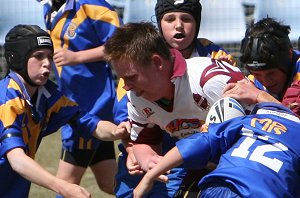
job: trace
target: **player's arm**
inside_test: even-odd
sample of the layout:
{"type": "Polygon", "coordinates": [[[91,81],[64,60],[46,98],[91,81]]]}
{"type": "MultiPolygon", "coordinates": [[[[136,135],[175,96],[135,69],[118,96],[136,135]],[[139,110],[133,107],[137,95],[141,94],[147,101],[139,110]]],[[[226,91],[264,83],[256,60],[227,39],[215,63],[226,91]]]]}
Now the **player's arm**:
{"type": "Polygon", "coordinates": [[[229,83],[234,83],[245,78],[244,74],[240,71],[238,67],[233,66],[223,61],[220,61],[212,59],[212,61],[210,65],[208,65],[202,73],[200,79],[200,86],[203,90],[205,96],[210,103],[213,103],[222,97],[225,86],[229,83]]]}
{"type": "Polygon", "coordinates": [[[105,61],[104,51],[104,47],[103,45],[98,47],[85,50],[77,51],[75,52],[64,48],[56,49],[54,53],[53,60],[56,65],[59,66],[72,65],[70,66],[76,65],[82,63],[94,62],[99,61],[105,61]]]}
{"type": "Polygon", "coordinates": [[[163,134],[164,132],[158,125],[154,125],[154,127],[151,123],[148,127],[148,124],[140,124],[136,122],[133,122],[131,131],[132,147],[133,153],[135,157],[137,162],[140,166],[142,170],[147,171],[155,166],[160,159],[161,158],[160,153],[161,155],[161,143],[163,138],[163,134]]]}
{"type": "Polygon", "coordinates": [[[174,147],[165,155],[157,165],[147,172],[136,188],[134,190],[134,198],[140,198],[152,188],[154,180],[157,178],[161,181],[165,182],[169,181],[168,180],[167,176],[161,175],[167,172],[169,170],[183,163],[183,159],[177,147],[174,147]]]}
{"type": "Polygon", "coordinates": [[[225,49],[217,45],[211,41],[207,39],[203,38],[200,38],[199,41],[203,46],[207,46],[206,47],[209,51],[211,58],[221,60],[226,62],[232,65],[236,66],[236,64],[237,64],[232,55],[228,53],[225,49]]]}
{"type": "Polygon", "coordinates": [[[87,197],[91,197],[91,194],[82,187],[75,184],[71,184],[63,180],[58,178],[51,174],[42,167],[36,162],[25,154],[22,148],[15,148],[7,152],[7,158],[13,170],[19,174],[26,179],[36,184],[51,190],[66,197],[73,198],[87,197]]]}
{"type": "Polygon", "coordinates": [[[133,144],[133,153],[135,158],[142,170],[147,172],[148,171],[154,167],[155,167],[158,162],[159,162],[161,158],[162,157],[158,154],[161,153],[161,146],[159,145],[141,144],[133,144]]]}
{"type": "Polygon", "coordinates": [[[286,91],[286,92],[283,97],[282,104],[288,107],[289,108],[300,118],[300,80],[295,80],[291,85],[286,91]]]}
{"type": "Polygon", "coordinates": [[[93,136],[101,140],[108,141],[112,141],[122,139],[127,139],[129,136],[129,132],[131,127],[129,122],[121,122],[118,126],[109,121],[104,121],[102,120],[98,122],[97,127],[93,134],[93,136]]]}
{"type": "Polygon", "coordinates": [[[279,101],[272,96],[266,92],[258,89],[255,86],[250,80],[245,79],[234,83],[230,83],[226,85],[223,92],[223,96],[226,97],[231,97],[237,100],[242,103],[249,104],[254,104],[262,102],[271,102],[280,103],[279,101]]]}

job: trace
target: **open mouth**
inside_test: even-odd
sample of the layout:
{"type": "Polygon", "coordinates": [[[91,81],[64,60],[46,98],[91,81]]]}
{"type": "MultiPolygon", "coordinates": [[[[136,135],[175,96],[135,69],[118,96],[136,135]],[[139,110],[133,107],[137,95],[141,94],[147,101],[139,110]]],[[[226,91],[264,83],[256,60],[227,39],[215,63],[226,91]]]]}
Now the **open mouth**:
{"type": "Polygon", "coordinates": [[[181,33],[178,33],[174,35],[175,40],[176,39],[180,39],[185,38],[185,35],[181,33]]]}
{"type": "Polygon", "coordinates": [[[42,75],[44,78],[48,78],[50,74],[50,72],[48,71],[46,71],[42,73],[42,75]]]}

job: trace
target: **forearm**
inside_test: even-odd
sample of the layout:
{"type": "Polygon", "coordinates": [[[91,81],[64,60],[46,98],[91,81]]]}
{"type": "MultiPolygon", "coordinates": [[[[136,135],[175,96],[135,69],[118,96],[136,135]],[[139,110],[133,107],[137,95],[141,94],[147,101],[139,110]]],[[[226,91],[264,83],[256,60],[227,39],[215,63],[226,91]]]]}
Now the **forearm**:
{"type": "Polygon", "coordinates": [[[146,173],[147,177],[154,179],[172,169],[173,168],[178,166],[182,164],[183,163],[183,159],[177,147],[175,146],[168,152],[154,168],[150,170],[146,173]]]}
{"type": "Polygon", "coordinates": [[[94,48],[80,51],[76,52],[77,57],[78,61],[78,63],[84,63],[100,61],[105,61],[104,50],[104,46],[101,46],[94,48]]]}
{"type": "Polygon", "coordinates": [[[129,122],[122,122],[117,126],[113,123],[108,121],[104,121],[102,120],[98,122],[97,127],[93,134],[93,136],[101,140],[106,141],[112,141],[120,139],[124,139],[125,140],[129,138],[130,124],[129,122]]]}
{"type": "Polygon", "coordinates": [[[159,145],[155,145],[139,144],[133,144],[132,149],[135,157],[137,161],[140,166],[144,171],[148,171],[152,164],[155,163],[156,163],[156,159],[159,158],[160,148],[160,146],[159,145]]]}
{"type": "Polygon", "coordinates": [[[18,149],[14,149],[7,154],[8,159],[10,164],[15,172],[16,172],[26,179],[38,185],[54,191],[58,193],[60,193],[60,185],[57,184],[60,182],[58,178],[51,174],[43,168],[36,162],[25,154],[23,150],[20,148],[16,148],[18,149]]]}
{"type": "Polygon", "coordinates": [[[259,91],[257,95],[256,101],[257,103],[264,102],[274,102],[280,104],[280,101],[279,101],[275,98],[266,92],[264,91],[259,91]]]}
{"type": "Polygon", "coordinates": [[[93,134],[93,136],[101,140],[106,141],[113,141],[118,139],[118,138],[114,136],[113,131],[115,131],[117,128],[117,126],[111,122],[107,121],[104,121],[102,120],[98,122],[97,127],[93,134]]]}

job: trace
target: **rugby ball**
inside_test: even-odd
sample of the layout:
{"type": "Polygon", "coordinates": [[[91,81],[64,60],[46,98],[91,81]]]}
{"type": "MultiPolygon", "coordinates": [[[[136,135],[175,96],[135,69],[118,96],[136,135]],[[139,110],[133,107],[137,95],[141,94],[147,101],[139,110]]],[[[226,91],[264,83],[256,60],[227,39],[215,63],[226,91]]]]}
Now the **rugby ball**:
{"type": "Polygon", "coordinates": [[[228,97],[224,97],[215,102],[210,109],[207,115],[205,124],[209,125],[211,123],[220,123],[233,118],[246,115],[246,114],[243,108],[239,102],[232,98],[228,97]]]}

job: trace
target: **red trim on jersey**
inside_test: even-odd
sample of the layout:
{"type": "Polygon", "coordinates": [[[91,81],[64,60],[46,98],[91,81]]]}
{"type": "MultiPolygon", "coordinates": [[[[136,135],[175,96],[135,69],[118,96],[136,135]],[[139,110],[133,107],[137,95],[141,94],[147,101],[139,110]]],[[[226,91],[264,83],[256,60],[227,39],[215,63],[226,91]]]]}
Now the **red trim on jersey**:
{"type": "Polygon", "coordinates": [[[141,144],[158,145],[162,142],[163,138],[163,133],[166,133],[157,125],[153,126],[155,127],[147,128],[148,127],[143,128],[141,132],[139,134],[136,140],[137,141],[132,141],[135,143],[141,144]]]}
{"type": "Polygon", "coordinates": [[[203,87],[208,80],[215,76],[220,75],[224,75],[230,77],[227,83],[232,83],[236,82],[245,78],[244,74],[243,73],[239,71],[235,71],[231,68],[227,66],[220,61],[218,61],[214,59],[212,59],[212,63],[210,66],[206,67],[201,76],[200,81],[200,86],[203,87]]]}
{"type": "Polygon", "coordinates": [[[172,79],[176,77],[180,77],[184,75],[186,73],[187,69],[187,64],[184,58],[180,52],[178,50],[174,49],[170,49],[171,54],[174,58],[173,73],[172,77],[170,78],[172,79]]]}

